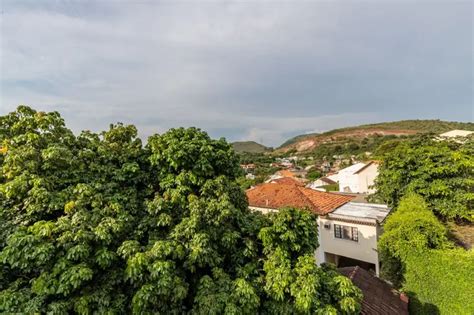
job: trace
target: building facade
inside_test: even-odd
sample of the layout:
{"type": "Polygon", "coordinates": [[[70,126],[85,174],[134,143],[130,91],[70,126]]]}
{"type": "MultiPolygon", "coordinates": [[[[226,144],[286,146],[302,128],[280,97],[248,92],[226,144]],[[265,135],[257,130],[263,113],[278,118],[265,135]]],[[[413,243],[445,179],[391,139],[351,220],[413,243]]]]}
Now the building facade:
{"type": "Polygon", "coordinates": [[[327,262],[332,263],[339,267],[360,266],[367,270],[372,270],[379,276],[380,262],[379,255],[377,249],[377,243],[382,231],[381,224],[390,211],[386,205],[350,202],[348,202],[327,215],[318,217],[318,231],[320,246],[316,251],[316,259],[319,264],[327,262]]]}
{"type": "Polygon", "coordinates": [[[351,166],[346,168],[339,171],[337,179],[339,183],[339,191],[349,193],[357,193],[368,194],[376,192],[373,187],[375,179],[378,175],[378,162],[373,161],[366,163],[357,163],[351,166]]]}
{"type": "Polygon", "coordinates": [[[333,263],[338,267],[359,266],[367,270],[372,270],[378,276],[380,267],[379,257],[377,249],[377,242],[382,232],[381,224],[390,211],[386,205],[351,202],[354,197],[350,196],[323,192],[291,184],[266,183],[247,190],[247,195],[250,209],[264,213],[275,212],[284,207],[293,207],[308,210],[318,215],[317,221],[319,246],[315,253],[315,257],[318,264],[325,263],[333,263]]]}

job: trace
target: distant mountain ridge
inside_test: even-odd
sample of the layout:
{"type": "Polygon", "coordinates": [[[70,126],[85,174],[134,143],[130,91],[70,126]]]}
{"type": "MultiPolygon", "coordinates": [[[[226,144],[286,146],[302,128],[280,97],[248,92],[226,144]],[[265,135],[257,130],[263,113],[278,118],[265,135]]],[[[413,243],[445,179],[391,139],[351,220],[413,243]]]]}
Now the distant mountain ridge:
{"type": "Polygon", "coordinates": [[[235,151],[239,153],[247,152],[248,153],[259,153],[268,152],[272,150],[271,148],[265,146],[254,141],[236,141],[238,142],[233,142],[232,145],[235,151]]]}
{"type": "Polygon", "coordinates": [[[303,152],[313,150],[323,143],[327,143],[336,140],[340,140],[346,138],[361,138],[379,135],[411,135],[421,133],[434,133],[438,134],[455,129],[469,130],[474,131],[474,123],[468,122],[453,122],[437,120],[403,120],[397,121],[363,125],[336,129],[321,133],[315,133],[300,135],[292,138],[283,143],[276,151],[279,152],[286,152],[293,149],[299,152],[303,152]]]}

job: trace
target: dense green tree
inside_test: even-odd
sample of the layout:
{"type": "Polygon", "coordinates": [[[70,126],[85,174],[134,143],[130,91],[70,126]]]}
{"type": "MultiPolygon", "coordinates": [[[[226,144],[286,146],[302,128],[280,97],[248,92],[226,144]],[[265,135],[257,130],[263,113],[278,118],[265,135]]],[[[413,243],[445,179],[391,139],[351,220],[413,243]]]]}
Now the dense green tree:
{"type": "Polygon", "coordinates": [[[389,280],[399,288],[403,281],[403,275],[405,271],[405,261],[410,254],[416,251],[423,251],[427,249],[437,249],[447,247],[447,230],[428,208],[423,198],[418,195],[410,194],[402,199],[394,214],[391,214],[384,226],[384,233],[379,240],[378,247],[381,256],[382,264],[381,273],[383,277],[389,280]]]}
{"type": "Polygon", "coordinates": [[[111,125],[109,130],[99,134],[84,132],[76,137],[66,126],[58,113],[44,113],[22,106],[16,111],[0,118],[0,313],[48,313],[56,314],[79,313],[179,313],[218,314],[291,313],[352,314],[358,312],[361,295],[359,290],[347,279],[328,267],[320,268],[315,265],[313,253],[317,246],[316,219],[308,212],[289,208],[268,216],[249,211],[245,195],[235,180],[241,174],[237,157],[229,144],[222,140],[214,140],[198,129],[173,129],[164,134],[150,137],[147,146],[143,146],[133,126],[111,125]]]}
{"type": "Polygon", "coordinates": [[[91,308],[102,313],[109,309],[121,309],[127,306],[127,285],[123,276],[124,262],[118,258],[118,247],[134,233],[138,220],[143,214],[143,201],[147,193],[146,155],[140,140],[136,136],[136,129],[130,126],[112,125],[110,130],[99,135],[85,132],[76,138],[65,126],[58,113],[47,113],[36,112],[26,107],[20,107],[18,111],[2,118],[2,146],[6,148],[2,165],[2,183],[0,187],[1,213],[7,228],[3,233],[0,260],[9,280],[0,284],[4,290],[0,295],[0,310],[16,312],[48,312],[59,313],[74,310],[82,313],[91,308]]]}
{"type": "Polygon", "coordinates": [[[399,200],[408,193],[416,193],[422,196],[434,212],[445,218],[474,221],[474,152],[472,141],[465,143],[461,143],[450,141],[437,141],[427,137],[421,139],[387,144],[386,151],[382,158],[382,163],[379,169],[379,175],[376,180],[377,196],[392,206],[396,206],[399,200]]]}

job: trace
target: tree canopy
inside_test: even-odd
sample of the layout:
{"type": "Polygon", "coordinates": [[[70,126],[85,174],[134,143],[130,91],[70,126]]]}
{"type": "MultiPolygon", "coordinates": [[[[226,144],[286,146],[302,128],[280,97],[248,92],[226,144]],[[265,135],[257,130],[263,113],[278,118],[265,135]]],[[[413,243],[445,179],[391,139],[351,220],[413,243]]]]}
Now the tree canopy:
{"type": "Polygon", "coordinates": [[[245,195],[236,182],[239,171],[238,159],[231,146],[224,139],[214,140],[198,128],[173,129],[161,135],[151,136],[144,147],[135,127],[115,124],[102,133],[83,132],[77,137],[67,128],[60,114],[39,112],[22,105],[16,111],[0,118],[0,312],[19,313],[87,314],[91,313],[242,314],[267,313],[288,314],[292,313],[355,314],[359,312],[361,293],[350,281],[329,267],[317,267],[314,260],[314,250],[318,247],[316,219],[312,213],[294,209],[285,209],[268,216],[249,211],[245,195]]]}
{"type": "Polygon", "coordinates": [[[439,141],[426,137],[419,139],[392,143],[385,146],[391,148],[383,155],[378,177],[375,182],[378,197],[396,207],[399,200],[408,193],[415,193],[421,195],[436,214],[447,219],[474,221],[474,147],[472,139],[464,143],[452,141],[439,141]]]}
{"type": "Polygon", "coordinates": [[[409,194],[403,197],[394,214],[390,215],[384,227],[385,232],[381,237],[378,245],[382,263],[382,276],[401,288],[410,295],[410,308],[412,314],[472,314],[474,309],[472,280],[474,276],[474,251],[455,247],[448,239],[447,230],[444,226],[429,209],[426,202],[419,195],[409,194]]]}

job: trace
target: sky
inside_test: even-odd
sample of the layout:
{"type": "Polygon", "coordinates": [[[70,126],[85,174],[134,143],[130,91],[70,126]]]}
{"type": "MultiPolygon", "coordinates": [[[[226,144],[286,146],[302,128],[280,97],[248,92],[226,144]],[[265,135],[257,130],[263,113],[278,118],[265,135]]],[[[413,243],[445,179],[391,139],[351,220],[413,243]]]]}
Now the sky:
{"type": "Polygon", "coordinates": [[[76,132],[83,130],[102,131],[115,121],[136,125],[142,138],[176,127],[200,127],[215,138],[226,137],[229,141],[252,140],[274,147],[295,135],[361,124],[406,119],[437,119],[457,121],[474,121],[473,80],[473,20],[474,6],[472,1],[381,0],[377,1],[197,1],[40,1],[0,0],[0,116],[12,111],[20,104],[26,104],[38,110],[60,112],[69,127],[76,132]]]}

